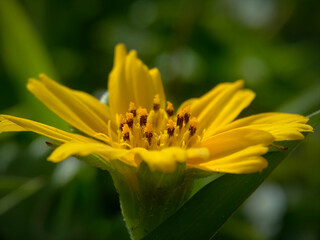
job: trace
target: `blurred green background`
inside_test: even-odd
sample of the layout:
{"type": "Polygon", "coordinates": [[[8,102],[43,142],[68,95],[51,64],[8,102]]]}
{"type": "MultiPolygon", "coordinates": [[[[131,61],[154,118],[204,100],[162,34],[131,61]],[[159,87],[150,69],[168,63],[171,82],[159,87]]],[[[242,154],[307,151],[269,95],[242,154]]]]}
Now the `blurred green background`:
{"type": "MultiPolygon", "coordinates": [[[[220,82],[245,79],[247,87],[257,92],[256,101],[241,115],[271,111],[298,113],[306,115],[320,108],[320,1],[312,0],[299,1],[295,0],[193,0],[177,1],[163,0],[153,1],[143,0],[133,1],[121,0],[115,1],[93,0],[0,0],[0,112],[28,118],[66,129],[67,125],[48,110],[29,93],[25,87],[28,78],[43,73],[72,88],[88,92],[98,97],[106,90],[108,75],[112,67],[113,49],[116,43],[123,42],[130,49],[136,49],[144,62],[150,67],[159,67],[168,97],[177,107],[184,99],[200,96],[220,82]]],[[[46,139],[31,133],[0,134],[0,239],[129,239],[120,211],[117,195],[108,173],[85,165],[73,158],[58,164],[45,161],[50,151],[45,144],[46,139]]],[[[320,240],[320,136],[319,131],[307,139],[272,175],[224,226],[214,239],[289,239],[320,240]]]]}

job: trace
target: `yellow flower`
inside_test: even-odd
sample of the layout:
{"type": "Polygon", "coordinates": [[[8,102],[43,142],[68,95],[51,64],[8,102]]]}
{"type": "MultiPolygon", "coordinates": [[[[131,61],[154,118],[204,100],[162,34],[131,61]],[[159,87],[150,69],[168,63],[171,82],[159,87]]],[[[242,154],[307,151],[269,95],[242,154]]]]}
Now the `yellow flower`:
{"type": "Polygon", "coordinates": [[[309,118],[295,114],[275,113],[265,113],[235,120],[239,113],[251,103],[255,96],[253,92],[243,88],[244,82],[240,80],[233,83],[224,83],[220,84],[200,98],[190,99],[183,103],[174,115],[173,105],[166,100],[159,72],[156,68],[149,70],[137,56],[136,51],[127,52],[124,45],[118,44],[115,50],[114,66],[109,77],[109,106],[103,104],[93,97],[83,92],[72,90],[57,83],[41,73],[40,80],[30,79],[27,86],[30,91],[51,110],[83,134],[70,133],[39,123],[28,120],[6,115],[0,115],[0,132],[19,131],[32,131],[58,141],[60,144],[48,159],[54,162],[59,162],[72,155],[86,156],[92,154],[96,154],[103,158],[107,164],[113,165],[109,160],[118,159],[130,166],[139,167],[142,161],[146,162],[151,170],[158,170],[166,172],[174,171],[178,162],[185,162],[187,168],[193,168],[216,172],[239,173],[247,173],[260,171],[267,166],[267,161],[261,156],[268,151],[268,147],[275,141],[303,139],[301,132],[312,132],[312,127],[306,124],[309,118]]]}
{"type": "Polygon", "coordinates": [[[220,84],[201,97],[188,100],[181,105],[176,112],[171,102],[167,103],[159,71],[155,68],[150,70],[137,57],[136,51],[127,52],[124,45],[120,44],[115,47],[114,65],[108,81],[109,99],[108,106],[86,93],[73,90],[59,84],[42,73],[39,80],[30,79],[26,88],[55,113],[71,125],[75,131],[70,133],[34,121],[6,115],[0,115],[0,132],[30,131],[43,135],[56,141],[52,144],[55,149],[48,159],[54,162],[59,162],[73,155],[90,164],[109,171],[119,192],[122,210],[133,239],[139,239],[152,230],[173,213],[190,197],[193,181],[197,177],[203,177],[215,172],[236,173],[248,173],[260,171],[268,165],[263,155],[268,151],[268,147],[276,141],[304,139],[302,132],[312,132],[312,127],[307,124],[308,118],[297,114],[275,113],[263,113],[235,120],[241,111],[249,105],[255,96],[254,92],[243,88],[244,82],[240,80],[233,83],[224,83],[220,84]]]}

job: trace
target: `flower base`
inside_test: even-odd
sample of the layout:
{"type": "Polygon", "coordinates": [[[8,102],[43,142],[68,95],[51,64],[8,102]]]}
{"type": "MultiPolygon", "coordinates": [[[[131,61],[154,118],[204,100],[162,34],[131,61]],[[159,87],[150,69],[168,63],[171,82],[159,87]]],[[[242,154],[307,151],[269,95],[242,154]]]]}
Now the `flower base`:
{"type": "Polygon", "coordinates": [[[117,171],[111,171],[111,175],[117,190],[119,194],[122,212],[131,236],[135,240],[140,239],[150,232],[180,208],[190,196],[193,184],[193,180],[185,174],[185,163],[178,163],[175,171],[171,173],[166,173],[158,171],[151,171],[146,163],[142,162],[139,168],[132,168],[118,161],[117,163],[112,165],[117,166],[117,171]]]}

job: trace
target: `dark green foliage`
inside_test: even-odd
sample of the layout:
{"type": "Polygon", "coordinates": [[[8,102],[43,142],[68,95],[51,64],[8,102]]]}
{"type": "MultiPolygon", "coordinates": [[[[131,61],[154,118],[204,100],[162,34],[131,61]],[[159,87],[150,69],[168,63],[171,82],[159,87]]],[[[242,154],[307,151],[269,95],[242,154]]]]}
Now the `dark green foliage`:
{"type": "MultiPolygon", "coordinates": [[[[278,111],[308,114],[320,108],[320,23],[318,11],[320,4],[317,0],[302,1],[248,0],[243,1],[231,0],[174,1],[166,0],[149,1],[59,0],[0,0],[0,112],[28,118],[67,129],[67,125],[47,109],[27,91],[25,86],[28,78],[44,73],[70,87],[100,96],[106,90],[108,74],[112,67],[114,44],[124,42],[129,49],[137,49],[140,57],[149,67],[159,67],[163,78],[168,100],[172,100],[176,107],[187,98],[201,96],[219,82],[235,80],[241,78],[246,80],[246,86],[257,92],[257,99],[241,116],[268,111],[278,111]]],[[[0,206],[0,239],[129,239],[121,214],[117,195],[108,172],[88,167],[74,159],[58,164],[45,161],[50,151],[45,144],[46,139],[30,133],[0,134],[0,202],[9,198],[9,204],[0,206]]],[[[256,227],[257,221],[250,220],[242,207],[223,227],[215,239],[272,239],[277,240],[319,239],[320,205],[320,180],[319,176],[320,136],[318,132],[311,134],[291,156],[279,166],[267,180],[280,188],[286,197],[284,210],[279,216],[279,221],[266,232],[256,227]]],[[[263,200],[259,206],[267,203],[263,200]]],[[[229,179],[235,176],[225,176],[229,179]]]]}

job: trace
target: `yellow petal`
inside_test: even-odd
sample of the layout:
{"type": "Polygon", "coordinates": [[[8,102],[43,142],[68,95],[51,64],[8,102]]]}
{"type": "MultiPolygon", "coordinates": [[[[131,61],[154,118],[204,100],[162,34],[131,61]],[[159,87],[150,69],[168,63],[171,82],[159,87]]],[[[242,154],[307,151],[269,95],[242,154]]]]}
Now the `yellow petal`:
{"type": "Polygon", "coordinates": [[[210,153],[208,149],[209,148],[191,148],[187,149],[187,167],[189,163],[194,163],[199,162],[204,163],[202,162],[208,161],[206,160],[210,157],[210,153]]]}
{"type": "Polygon", "coordinates": [[[115,134],[114,137],[117,135],[117,126],[115,116],[116,116],[111,110],[108,106],[102,103],[97,99],[91,95],[81,91],[77,91],[73,90],[73,94],[84,104],[89,108],[103,121],[107,123],[109,119],[110,121],[110,127],[112,131],[113,134],[115,134]]]}
{"type": "MultiPolygon", "coordinates": [[[[128,53],[125,69],[126,85],[122,88],[127,87],[126,91],[128,94],[127,96],[130,101],[134,102],[137,106],[141,106],[150,109],[153,103],[152,99],[153,99],[152,93],[154,93],[153,85],[151,77],[149,73],[148,74],[148,69],[137,56],[137,52],[133,50],[128,53]]],[[[126,108],[128,108],[128,104],[127,106],[126,108]]]]}
{"type": "MultiPolygon", "coordinates": [[[[229,86],[222,89],[221,89],[219,93],[212,98],[209,104],[205,106],[201,112],[198,117],[199,122],[201,122],[201,126],[206,128],[209,127],[212,120],[217,118],[218,117],[220,113],[228,103],[228,102],[232,97],[239,89],[243,87],[243,81],[237,81],[229,86]]],[[[191,110],[192,112],[193,105],[191,106],[191,110]]],[[[200,102],[202,101],[200,98],[200,102]]]]}
{"type": "Polygon", "coordinates": [[[16,132],[27,131],[24,128],[6,119],[1,116],[3,115],[0,115],[0,133],[5,132],[16,132]]]}
{"type": "Polygon", "coordinates": [[[92,139],[76,134],[69,133],[53,127],[40,123],[25,119],[21,118],[19,118],[7,115],[0,115],[0,133],[2,132],[21,131],[31,131],[47,137],[61,142],[77,141],[80,142],[95,142],[92,139]]]}
{"type": "Polygon", "coordinates": [[[220,127],[226,124],[235,119],[242,110],[249,105],[255,96],[253,92],[249,90],[242,90],[244,83],[242,80],[240,80],[233,83],[223,83],[219,84],[214,88],[210,91],[201,97],[197,99],[192,99],[185,102],[179,109],[181,109],[189,104],[191,108],[191,115],[198,118],[201,123],[199,131],[212,126],[220,127]]]}
{"type": "Polygon", "coordinates": [[[96,99],[88,94],[84,92],[79,91],[75,91],[64,86],[52,80],[44,74],[40,74],[40,78],[45,87],[62,101],[82,119],[86,124],[97,132],[104,132],[107,128],[107,120],[111,119],[110,112],[107,106],[101,103],[96,99]]]}
{"type": "Polygon", "coordinates": [[[94,112],[100,119],[105,121],[106,123],[108,119],[109,120],[115,121],[115,115],[108,106],[102,103],[96,98],[91,95],[81,91],[72,90],[72,92],[78,99],[80,101],[94,112]]]}
{"type": "Polygon", "coordinates": [[[237,120],[233,122],[218,130],[218,132],[222,132],[237,128],[251,128],[266,131],[273,135],[276,141],[293,140],[300,140],[305,138],[300,132],[311,132],[314,130],[310,125],[306,124],[309,119],[306,117],[297,114],[277,113],[263,113],[261,114],[253,115],[248,117],[237,120]]]}
{"type": "Polygon", "coordinates": [[[252,129],[236,129],[216,135],[199,144],[195,147],[205,147],[209,150],[210,156],[207,158],[196,158],[188,160],[187,168],[197,168],[208,171],[234,173],[248,173],[260,171],[267,166],[267,162],[261,155],[265,154],[268,150],[268,146],[272,143],[274,139],[272,135],[264,131],[252,129]]]}
{"type": "MultiPolygon", "coordinates": [[[[185,102],[180,106],[179,110],[181,110],[188,105],[191,105],[191,114],[196,117],[199,117],[200,114],[212,101],[214,99],[223,92],[227,89],[231,88],[235,83],[231,83],[227,82],[225,83],[221,83],[217,85],[212,89],[208,92],[199,98],[196,98],[190,99],[185,102]]],[[[243,85],[243,81],[236,81],[237,84],[241,83],[241,85],[243,85]]]]}
{"type": "Polygon", "coordinates": [[[261,171],[268,166],[268,162],[263,157],[259,156],[249,156],[251,155],[237,156],[238,155],[232,156],[233,155],[223,158],[218,161],[214,161],[203,164],[198,165],[195,167],[206,171],[229,173],[240,174],[247,173],[251,173],[261,171]]]}
{"type": "Polygon", "coordinates": [[[151,170],[154,171],[156,170],[164,172],[174,172],[176,169],[178,163],[185,162],[187,158],[187,154],[186,150],[181,148],[175,147],[169,147],[171,148],[166,148],[160,151],[149,151],[143,148],[136,148],[132,150],[136,153],[136,160],[138,163],[142,161],[146,162],[151,170]]]}
{"type": "MultiPolygon", "coordinates": [[[[42,74],[40,76],[41,82],[31,78],[27,86],[30,91],[51,110],[74,127],[83,132],[91,136],[94,136],[98,133],[107,133],[108,128],[107,119],[103,119],[103,117],[110,117],[109,111],[103,107],[91,98],[89,98],[87,94],[74,91],[55,82],[42,74]],[[97,107],[92,108],[93,104],[97,107]]],[[[109,142],[108,138],[100,139],[109,142]]]]}
{"type": "MultiPolygon", "coordinates": [[[[209,149],[210,155],[208,161],[214,159],[222,158],[242,151],[248,148],[257,146],[257,148],[263,150],[261,153],[259,152],[260,155],[265,153],[264,150],[269,148],[264,148],[273,143],[274,139],[270,133],[261,130],[251,129],[234,129],[227,132],[224,132],[217,135],[213,136],[206,140],[200,143],[196,147],[205,147],[209,149]]],[[[193,164],[198,163],[202,163],[200,162],[189,162],[193,164]]]]}
{"type": "Polygon", "coordinates": [[[128,154],[128,150],[122,149],[116,149],[109,146],[105,144],[99,143],[85,143],[73,142],[69,142],[60,146],[56,149],[53,152],[49,157],[48,160],[54,162],[59,162],[69,157],[74,155],[83,156],[87,156],[91,154],[96,154],[100,156],[105,160],[107,161],[120,158],[127,154],[128,154]]]}
{"type": "Polygon", "coordinates": [[[150,111],[153,106],[153,99],[156,94],[158,94],[160,98],[161,107],[165,107],[165,97],[160,75],[158,71],[154,69],[150,70],[144,65],[140,59],[138,59],[136,51],[130,51],[127,55],[123,45],[121,45],[116,47],[115,52],[115,62],[112,70],[109,76],[108,88],[109,92],[109,105],[114,112],[124,114],[128,109],[130,102],[134,102],[136,106],[146,108],[150,111]]]}
{"type": "Polygon", "coordinates": [[[164,88],[162,82],[161,76],[159,70],[156,68],[152,68],[154,69],[149,70],[149,75],[150,73],[153,82],[154,88],[154,90],[155,88],[158,95],[159,93],[160,103],[160,107],[164,109],[165,109],[166,98],[164,88]]]}
{"type": "MultiPolygon", "coordinates": [[[[120,114],[121,113],[125,113],[128,109],[130,99],[129,101],[128,95],[132,92],[127,92],[128,88],[125,87],[126,83],[125,71],[124,70],[125,59],[124,57],[123,61],[117,60],[119,61],[115,62],[112,70],[109,75],[108,85],[109,97],[109,105],[112,110],[116,113],[120,114]]],[[[117,56],[117,51],[115,53],[117,56]]]]}
{"type": "Polygon", "coordinates": [[[114,62],[114,66],[118,65],[119,64],[124,61],[127,54],[127,52],[126,48],[124,44],[117,44],[115,48],[114,62]]]}
{"type": "Polygon", "coordinates": [[[239,91],[229,98],[221,110],[219,114],[216,115],[213,119],[204,135],[204,138],[208,137],[215,134],[214,133],[220,128],[231,122],[240,114],[243,109],[250,105],[255,96],[255,93],[250,90],[239,90],[239,91]]]}

